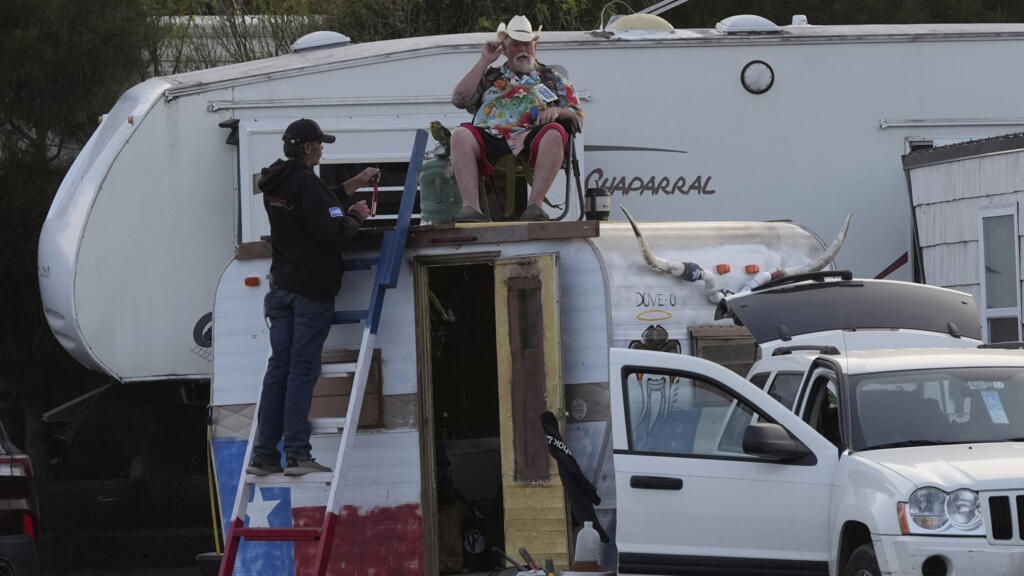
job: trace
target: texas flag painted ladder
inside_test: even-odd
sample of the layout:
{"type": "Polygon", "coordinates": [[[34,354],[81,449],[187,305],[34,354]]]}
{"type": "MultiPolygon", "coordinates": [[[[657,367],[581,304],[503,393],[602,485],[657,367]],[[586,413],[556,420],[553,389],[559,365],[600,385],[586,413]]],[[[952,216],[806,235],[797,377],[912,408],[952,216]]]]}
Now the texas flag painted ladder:
{"type": "MultiPolygon", "coordinates": [[[[260,477],[244,473],[244,463],[250,462],[257,422],[252,423],[227,538],[225,549],[218,576],[232,575],[241,539],[249,541],[295,542],[308,541],[317,542],[314,570],[316,576],[326,576],[331,547],[339,516],[342,472],[346,453],[352,449],[357,426],[345,423],[358,423],[386,290],[396,286],[401,268],[417,186],[417,180],[426,148],[427,132],[417,129],[395,229],[384,233],[379,256],[373,259],[350,259],[345,262],[346,269],[367,269],[376,265],[376,274],[368,308],[364,310],[335,311],[334,324],[365,323],[357,363],[322,364],[322,374],[333,376],[353,374],[353,381],[346,418],[315,419],[312,423],[314,433],[325,430],[335,434],[341,429],[341,438],[333,471],[296,476],[273,475],[260,477]],[[326,507],[321,526],[265,527],[263,522],[250,522],[250,527],[244,524],[248,507],[263,502],[260,488],[279,487],[293,488],[302,484],[328,486],[326,507]],[[255,502],[249,502],[252,495],[255,502]]],[[[254,413],[259,414],[258,401],[254,413]]]]}

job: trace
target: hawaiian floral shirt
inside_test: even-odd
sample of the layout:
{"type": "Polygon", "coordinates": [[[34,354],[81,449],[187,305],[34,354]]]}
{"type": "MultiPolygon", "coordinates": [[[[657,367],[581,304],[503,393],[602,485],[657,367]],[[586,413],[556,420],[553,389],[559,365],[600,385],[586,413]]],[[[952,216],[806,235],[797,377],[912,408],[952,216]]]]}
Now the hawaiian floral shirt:
{"type": "Polygon", "coordinates": [[[555,70],[547,68],[544,75],[548,77],[548,84],[543,84],[540,69],[521,76],[508,69],[507,63],[499,69],[491,69],[484,77],[478,90],[480,94],[479,106],[474,115],[473,125],[485,129],[493,135],[509,139],[533,126],[538,113],[549,106],[543,96],[547,95],[554,105],[551,95],[557,96],[557,107],[573,109],[581,126],[583,119],[583,112],[572,86],[564,76],[555,70]]]}

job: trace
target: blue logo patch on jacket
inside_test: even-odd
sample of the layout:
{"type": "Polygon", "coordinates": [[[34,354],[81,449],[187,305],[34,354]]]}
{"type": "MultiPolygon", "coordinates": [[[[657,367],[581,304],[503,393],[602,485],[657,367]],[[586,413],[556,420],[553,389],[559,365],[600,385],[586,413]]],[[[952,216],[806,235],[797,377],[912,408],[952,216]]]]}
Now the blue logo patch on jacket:
{"type": "Polygon", "coordinates": [[[330,207],[329,212],[331,217],[342,217],[344,213],[343,214],[343,210],[339,207],[330,207]]]}

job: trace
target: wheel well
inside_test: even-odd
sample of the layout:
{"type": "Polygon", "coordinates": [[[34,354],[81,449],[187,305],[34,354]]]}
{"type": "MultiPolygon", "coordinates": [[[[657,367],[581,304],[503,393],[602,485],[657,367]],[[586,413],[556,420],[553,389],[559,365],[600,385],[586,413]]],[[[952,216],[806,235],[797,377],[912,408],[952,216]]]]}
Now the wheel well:
{"type": "Polygon", "coordinates": [[[841,534],[836,569],[840,573],[854,551],[861,545],[871,543],[870,531],[867,526],[859,522],[855,522],[851,521],[844,524],[841,534]]]}

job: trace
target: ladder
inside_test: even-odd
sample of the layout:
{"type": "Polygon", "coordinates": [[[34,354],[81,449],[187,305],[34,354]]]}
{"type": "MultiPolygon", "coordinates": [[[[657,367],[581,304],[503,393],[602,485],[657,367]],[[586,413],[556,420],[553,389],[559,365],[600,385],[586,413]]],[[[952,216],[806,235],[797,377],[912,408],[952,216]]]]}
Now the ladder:
{"type": "MultiPolygon", "coordinates": [[[[241,540],[258,541],[317,541],[314,575],[321,576],[326,574],[330,551],[341,505],[339,499],[344,459],[354,442],[386,290],[396,286],[401,268],[417,185],[417,179],[423,160],[427,137],[426,131],[417,129],[395,229],[384,233],[378,258],[346,259],[345,270],[364,270],[377,266],[368,309],[364,310],[335,311],[333,324],[365,323],[357,363],[323,364],[321,374],[326,376],[354,374],[346,418],[322,418],[311,421],[313,433],[336,433],[341,429],[341,439],[332,473],[315,473],[293,477],[276,474],[261,477],[247,474],[244,468],[251,459],[257,423],[254,418],[243,463],[225,549],[218,576],[232,575],[241,540]],[[261,486],[279,486],[292,487],[303,484],[329,484],[328,497],[322,525],[318,527],[245,527],[244,522],[250,494],[261,486]]],[[[254,416],[259,414],[258,400],[254,416]]]]}

